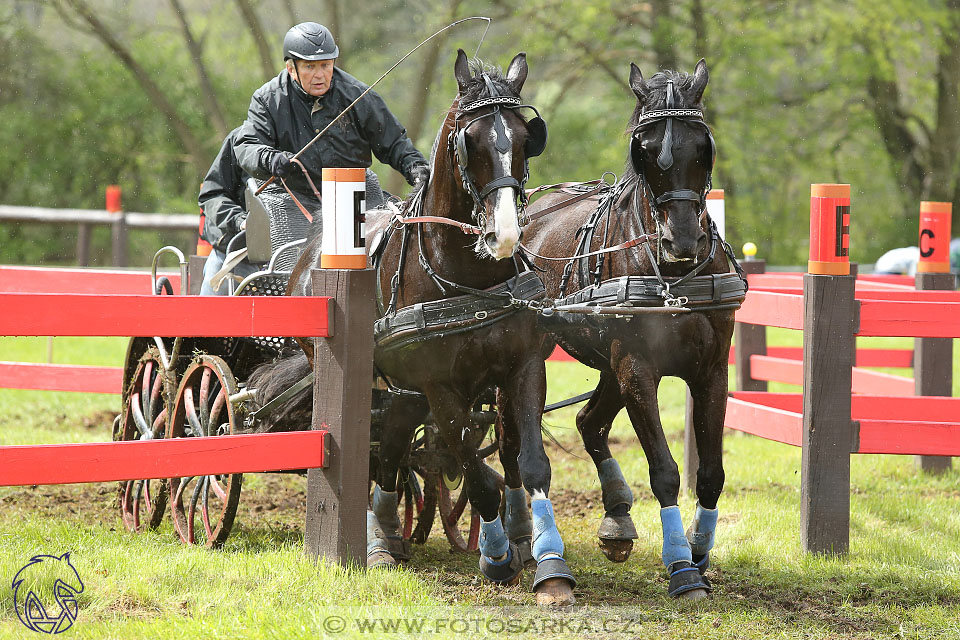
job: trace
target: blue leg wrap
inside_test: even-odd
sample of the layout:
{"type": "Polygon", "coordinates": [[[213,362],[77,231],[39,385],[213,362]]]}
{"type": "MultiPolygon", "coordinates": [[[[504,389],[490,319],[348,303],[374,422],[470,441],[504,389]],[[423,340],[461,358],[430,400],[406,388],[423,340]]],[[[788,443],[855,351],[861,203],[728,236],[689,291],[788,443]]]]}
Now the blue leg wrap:
{"type": "Polygon", "coordinates": [[[598,464],[598,474],[601,485],[603,502],[605,511],[610,512],[617,506],[621,504],[626,505],[628,511],[633,505],[633,496],[617,461],[613,458],[609,458],[598,464]]]}
{"type": "Polygon", "coordinates": [[[534,526],[533,554],[538,563],[550,556],[562,558],[564,551],[564,546],[555,522],[552,504],[548,498],[531,500],[534,526]]]}
{"type": "Polygon", "coordinates": [[[694,519],[692,524],[687,533],[687,537],[693,554],[699,556],[704,556],[714,547],[714,538],[718,517],[718,509],[704,509],[698,502],[697,504],[694,519]]]}
{"type": "Polygon", "coordinates": [[[662,560],[668,571],[672,571],[672,565],[678,562],[684,561],[692,564],[692,553],[688,542],[684,533],[679,506],[672,506],[661,509],[660,514],[662,524],[663,540],[662,560]]]}
{"type": "Polygon", "coordinates": [[[389,547],[384,533],[378,521],[376,516],[372,510],[367,510],[367,554],[369,555],[378,550],[389,554],[389,547]]]}
{"type": "Polygon", "coordinates": [[[399,518],[397,513],[399,497],[397,492],[390,492],[382,491],[379,485],[375,485],[372,503],[373,510],[381,527],[387,536],[394,536],[396,537],[401,535],[401,527],[399,518]]]}
{"type": "Polygon", "coordinates": [[[526,490],[521,487],[516,489],[507,487],[505,491],[505,506],[504,527],[507,535],[512,541],[525,537],[532,537],[533,533],[532,522],[527,502],[526,490]]]}
{"type": "Polygon", "coordinates": [[[508,552],[509,546],[509,542],[505,534],[501,519],[498,515],[492,522],[481,521],[479,541],[479,548],[482,555],[488,558],[498,558],[508,552]]]}

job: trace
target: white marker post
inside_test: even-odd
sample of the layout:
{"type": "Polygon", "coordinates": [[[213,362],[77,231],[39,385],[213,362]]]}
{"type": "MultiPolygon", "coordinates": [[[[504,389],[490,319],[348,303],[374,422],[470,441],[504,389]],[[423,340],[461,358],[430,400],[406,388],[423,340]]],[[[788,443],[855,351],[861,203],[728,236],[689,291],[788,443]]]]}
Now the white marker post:
{"type": "Polygon", "coordinates": [[[717,226],[721,239],[725,239],[725,202],[723,189],[712,189],[707,195],[706,205],[708,214],[717,226]]]}
{"type": "Polygon", "coordinates": [[[322,200],[323,234],[321,245],[321,268],[342,269],[363,269],[367,267],[367,258],[365,244],[365,214],[366,210],[365,193],[365,168],[323,168],[322,173],[322,200]]]}

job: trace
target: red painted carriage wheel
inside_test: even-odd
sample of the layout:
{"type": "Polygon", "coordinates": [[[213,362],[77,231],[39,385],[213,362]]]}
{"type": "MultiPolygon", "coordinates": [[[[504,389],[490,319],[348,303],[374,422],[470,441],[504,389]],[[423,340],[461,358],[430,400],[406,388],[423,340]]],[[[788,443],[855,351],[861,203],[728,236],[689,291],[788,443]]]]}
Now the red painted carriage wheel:
{"type": "MultiPolygon", "coordinates": [[[[233,434],[239,430],[229,397],[237,392],[237,384],[227,364],[220,357],[203,355],[196,358],[183,375],[177,394],[166,437],[208,437],[233,434]]],[[[228,538],[235,517],[241,490],[242,474],[222,474],[169,479],[169,491],[174,527],[181,540],[187,544],[203,544],[211,548],[220,547],[228,538]]]]}
{"type": "MultiPolygon", "coordinates": [[[[164,370],[157,350],[151,347],[140,359],[130,381],[123,394],[123,410],[115,434],[115,440],[130,441],[163,438],[166,430],[167,408],[173,384],[173,374],[164,370]]],[[[166,479],[127,480],[119,484],[119,504],[122,519],[127,530],[138,533],[157,528],[162,521],[168,500],[166,479]]]]}

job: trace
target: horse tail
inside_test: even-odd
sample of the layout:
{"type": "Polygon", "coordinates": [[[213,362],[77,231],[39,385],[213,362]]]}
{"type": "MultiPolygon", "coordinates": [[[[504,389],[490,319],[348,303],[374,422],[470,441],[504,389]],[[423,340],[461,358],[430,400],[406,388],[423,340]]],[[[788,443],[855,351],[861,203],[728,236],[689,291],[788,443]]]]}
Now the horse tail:
{"type": "MultiPolygon", "coordinates": [[[[294,355],[261,365],[253,371],[248,380],[248,388],[256,389],[254,401],[257,408],[262,407],[301,380],[311,372],[312,367],[305,353],[298,353],[294,355]]],[[[313,394],[313,385],[309,384],[303,389],[270,410],[263,418],[259,419],[253,430],[258,433],[306,430],[310,429],[312,418],[313,394]]]]}

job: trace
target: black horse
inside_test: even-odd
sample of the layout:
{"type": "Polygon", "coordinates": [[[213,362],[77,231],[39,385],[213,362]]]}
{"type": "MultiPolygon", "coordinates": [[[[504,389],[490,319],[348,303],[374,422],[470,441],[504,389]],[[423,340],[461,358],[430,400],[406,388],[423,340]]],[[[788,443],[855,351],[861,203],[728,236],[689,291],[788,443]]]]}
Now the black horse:
{"type": "Polygon", "coordinates": [[[614,418],[625,405],[648,461],[653,492],[660,503],[664,541],[662,559],[671,575],[669,594],[700,598],[711,588],[705,576],[717,518],[717,502],[723,486],[722,434],[727,394],[727,356],[734,324],[734,311],[745,294],[745,282],[729,249],[720,238],[705,211],[715,153],[713,137],[702,117],[701,99],[708,80],[707,64],[701,59],[692,75],[665,70],[646,81],[637,67],[631,64],[630,85],[638,100],[629,122],[630,150],[624,177],[615,185],[563,207],[562,201],[577,199],[565,193],[542,197],[529,211],[534,219],[538,211],[553,210],[533,221],[524,231],[525,247],[544,270],[542,277],[549,296],[571,311],[615,311],[621,317],[560,313],[545,325],[551,329],[544,348],[552,347],[553,338],[580,361],[600,371],[599,385],[577,417],[577,426],[601,480],[605,515],[598,533],[602,550],[612,561],[626,561],[637,534],[629,514],[633,496],[606,442],[614,418]],[[662,376],[678,376],[687,382],[693,399],[693,419],[700,462],[697,475],[698,504],[691,529],[684,535],[678,504],[680,477],[663,433],[658,410],[657,389],[662,376]],[[570,261],[542,259],[574,255],[582,256],[570,261]]]}
{"type": "MultiPolygon", "coordinates": [[[[481,517],[480,566],[483,576],[499,584],[518,580],[524,564],[517,543],[528,543],[538,564],[533,589],[544,604],[572,604],[575,581],[563,559],[563,548],[548,495],[551,475],[540,432],[546,385],[536,314],[529,310],[543,294],[543,283],[514,256],[519,243],[529,159],[543,152],[547,128],[539,116],[527,121],[521,114],[520,92],[528,72],[525,54],[515,56],[505,74],[476,62],[471,66],[461,49],[453,68],[460,92],[443,121],[433,149],[429,182],[406,201],[402,215],[388,211],[367,211],[367,237],[374,239],[369,249],[379,270],[377,294],[381,317],[376,324],[375,368],[394,392],[384,420],[372,513],[368,513],[368,566],[392,562],[386,554],[399,554],[398,470],[415,430],[429,411],[446,445],[460,464],[471,505],[481,517]],[[495,475],[478,454],[469,412],[479,396],[492,387],[498,387],[501,456],[505,469],[506,516],[500,520],[501,493],[495,475]],[[527,508],[527,493],[532,497],[533,522],[527,508]]],[[[309,269],[319,266],[319,241],[309,244],[292,274],[288,293],[309,295],[309,269]]],[[[274,367],[272,387],[282,389],[310,369],[302,355],[281,371],[274,367]]]]}

